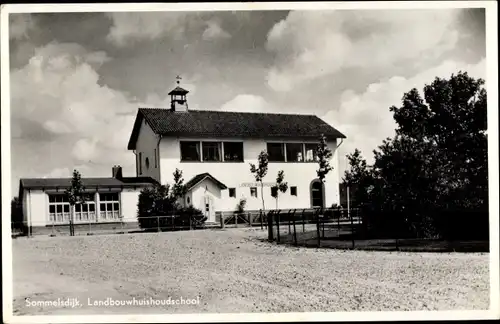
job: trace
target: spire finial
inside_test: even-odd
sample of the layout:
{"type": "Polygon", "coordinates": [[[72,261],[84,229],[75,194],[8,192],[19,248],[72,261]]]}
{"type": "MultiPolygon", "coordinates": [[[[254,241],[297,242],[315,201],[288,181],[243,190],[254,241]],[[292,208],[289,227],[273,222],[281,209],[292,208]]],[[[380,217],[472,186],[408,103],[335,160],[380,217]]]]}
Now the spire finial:
{"type": "Polygon", "coordinates": [[[177,75],[176,78],[176,82],[179,86],[180,83],[181,78],[182,80],[181,76],[177,75]]]}

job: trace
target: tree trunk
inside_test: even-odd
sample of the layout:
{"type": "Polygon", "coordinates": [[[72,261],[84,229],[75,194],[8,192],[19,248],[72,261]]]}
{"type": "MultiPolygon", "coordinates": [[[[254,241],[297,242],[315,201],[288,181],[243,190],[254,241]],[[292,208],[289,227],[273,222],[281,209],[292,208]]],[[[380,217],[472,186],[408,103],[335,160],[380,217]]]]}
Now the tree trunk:
{"type": "Polygon", "coordinates": [[[263,183],[261,180],[261,197],[263,209],[264,214],[265,212],[265,205],[263,193],[263,183]]]}

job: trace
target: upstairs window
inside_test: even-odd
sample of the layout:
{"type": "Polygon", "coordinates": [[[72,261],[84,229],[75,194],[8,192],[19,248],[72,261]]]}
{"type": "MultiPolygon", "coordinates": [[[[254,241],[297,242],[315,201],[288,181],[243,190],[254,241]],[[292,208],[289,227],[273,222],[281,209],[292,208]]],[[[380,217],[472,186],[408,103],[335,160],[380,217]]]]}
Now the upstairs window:
{"type": "Polygon", "coordinates": [[[221,160],[221,143],[219,142],[204,142],[202,143],[203,149],[203,161],[220,162],[221,160]]]}
{"type": "Polygon", "coordinates": [[[301,143],[286,143],[286,154],[287,162],[303,162],[303,144],[301,143]]]}
{"type": "Polygon", "coordinates": [[[181,161],[200,161],[200,142],[196,141],[184,141],[180,143],[181,157],[181,161]]]}
{"type": "Polygon", "coordinates": [[[305,144],[305,161],[308,162],[312,162],[317,161],[317,144],[305,144]]]}
{"type": "Polygon", "coordinates": [[[267,143],[267,146],[268,160],[274,162],[285,162],[285,156],[284,143],[267,143]]]}
{"type": "Polygon", "coordinates": [[[224,155],[224,161],[237,162],[243,162],[243,143],[241,142],[225,142],[223,143],[224,155]]]}
{"type": "Polygon", "coordinates": [[[229,197],[234,198],[236,197],[236,189],[234,188],[229,188],[229,197]]]}

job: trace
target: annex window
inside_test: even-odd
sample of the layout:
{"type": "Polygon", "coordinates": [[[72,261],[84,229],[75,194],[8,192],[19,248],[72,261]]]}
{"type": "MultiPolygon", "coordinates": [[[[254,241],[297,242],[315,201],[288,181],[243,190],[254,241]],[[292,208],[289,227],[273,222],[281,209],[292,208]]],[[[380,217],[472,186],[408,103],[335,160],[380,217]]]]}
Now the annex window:
{"type": "Polygon", "coordinates": [[[181,156],[181,161],[200,161],[200,142],[196,141],[182,141],[184,142],[180,142],[181,156]]]}
{"type": "Polygon", "coordinates": [[[138,157],[138,161],[139,163],[138,162],[139,168],[139,175],[142,175],[142,152],[139,152],[138,157]]]}
{"type": "Polygon", "coordinates": [[[290,194],[293,196],[297,196],[297,187],[295,186],[291,186],[290,189],[290,194]]]}
{"type": "Polygon", "coordinates": [[[221,161],[221,142],[204,142],[202,143],[203,151],[203,161],[212,161],[217,162],[221,161]]]}
{"type": "Polygon", "coordinates": [[[317,160],[317,144],[305,144],[305,158],[306,162],[313,162],[317,160]]]}
{"type": "Polygon", "coordinates": [[[81,222],[82,221],[95,221],[96,219],[95,203],[94,198],[95,200],[94,194],[86,194],[85,197],[85,203],[81,204],[76,204],[75,207],[75,221],[81,222]]]}
{"type": "Polygon", "coordinates": [[[286,156],[287,162],[302,162],[303,160],[303,144],[301,143],[286,143],[286,156]]]}
{"type": "Polygon", "coordinates": [[[274,162],[285,162],[285,155],[284,144],[282,143],[267,143],[267,146],[268,160],[274,162]]]}
{"type": "Polygon", "coordinates": [[[224,161],[239,162],[243,162],[243,143],[241,142],[225,142],[223,143],[224,155],[224,161]]]}
{"type": "Polygon", "coordinates": [[[229,188],[229,197],[234,198],[236,197],[236,189],[234,188],[229,188]]]}
{"type": "Polygon", "coordinates": [[[118,220],[120,217],[120,210],[119,193],[100,193],[100,211],[99,220],[118,220]]]}
{"type": "Polygon", "coordinates": [[[70,206],[69,201],[67,196],[63,194],[49,194],[49,219],[51,223],[69,223],[70,217],[70,206]]]}
{"type": "Polygon", "coordinates": [[[253,197],[257,198],[258,196],[257,191],[257,187],[251,187],[250,189],[250,193],[251,197],[253,197]]]}

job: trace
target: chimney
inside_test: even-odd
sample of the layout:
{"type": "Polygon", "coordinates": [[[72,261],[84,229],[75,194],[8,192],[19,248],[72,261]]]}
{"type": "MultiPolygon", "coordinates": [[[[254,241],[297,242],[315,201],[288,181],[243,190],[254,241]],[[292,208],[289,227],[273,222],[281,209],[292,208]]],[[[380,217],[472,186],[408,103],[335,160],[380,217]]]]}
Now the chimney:
{"type": "Polygon", "coordinates": [[[113,178],[120,179],[122,178],[122,167],[118,165],[119,166],[115,165],[112,169],[112,174],[113,178]]]}

